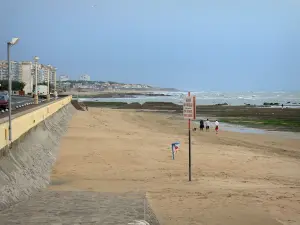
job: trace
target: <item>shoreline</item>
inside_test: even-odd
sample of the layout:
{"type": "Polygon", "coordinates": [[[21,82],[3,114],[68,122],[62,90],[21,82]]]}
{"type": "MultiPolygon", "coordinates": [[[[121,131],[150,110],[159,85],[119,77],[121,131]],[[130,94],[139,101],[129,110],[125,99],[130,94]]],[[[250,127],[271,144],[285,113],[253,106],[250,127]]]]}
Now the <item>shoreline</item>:
{"type": "Polygon", "coordinates": [[[76,92],[77,91],[65,92],[69,95],[73,95],[76,99],[78,95],[79,98],[91,98],[89,99],[98,98],[125,98],[129,97],[132,98],[136,98],[133,96],[153,96],[160,97],[167,96],[165,97],[173,96],[169,94],[155,93],[158,92],[169,92],[167,91],[163,91],[143,90],[129,90],[127,91],[104,91],[98,92],[100,91],[94,92],[82,92],[84,91],[76,92]]]}
{"type": "MultiPolygon", "coordinates": [[[[241,125],[246,127],[255,128],[271,131],[279,131],[300,132],[300,108],[288,108],[280,109],[282,108],[265,107],[243,106],[214,105],[197,105],[197,117],[205,118],[209,118],[210,121],[217,119],[221,122],[232,124],[241,125]]],[[[137,102],[133,103],[117,102],[93,102],[83,101],[84,104],[89,107],[123,109],[150,110],[163,113],[180,114],[182,113],[182,105],[178,105],[170,102],[145,102],[143,105],[137,102]]]]}
{"type": "MultiPolygon", "coordinates": [[[[184,92],[177,91],[173,91],[153,90],[119,90],[111,91],[113,90],[97,91],[72,91],[67,94],[73,95],[74,99],[82,98],[86,101],[94,101],[98,102],[107,101],[121,101],[132,102],[136,101],[145,102],[149,101],[166,102],[172,102],[176,104],[182,104],[183,99],[185,95],[184,92]]],[[[238,106],[261,107],[275,107],[282,108],[282,104],[284,108],[300,108],[300,96],[296,99],[278,99],[274,98],[268,99],[252,99],[248,97],[244,99],[240,97],[232,98],[223,97],[212,95],[216,98],[209,98],[198,96],[197,99],[197,104],[202,105],[227,105],[238,106]]]]}

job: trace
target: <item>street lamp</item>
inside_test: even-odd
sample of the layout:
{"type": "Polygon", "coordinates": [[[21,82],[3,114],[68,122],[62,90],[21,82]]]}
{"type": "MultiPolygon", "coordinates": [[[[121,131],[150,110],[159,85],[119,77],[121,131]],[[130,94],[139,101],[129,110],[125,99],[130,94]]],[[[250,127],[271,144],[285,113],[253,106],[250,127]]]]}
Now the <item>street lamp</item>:
{"type": "Polygon", "coordinates": [[[11,115],[11,107],[12,85],[10,71],[11,73],[10,62],[10,49],[12,46],[17,44],[19,40],[19,38],[11,38],[13,39],[9,42],[7,42],[7,52],[8,70],[8,84],[9,104],[9,137],[9,143],[11,143],[12,139],[12,132],[11,115]]]}
{"type": "Polygon", "coordinates": [[[56,73],[57,69],[55,66],[53,69],[54,75],[53,79],[54,87],[54,95],[55,99],[57,99],[58,93],[57,95],[56,84],[56,73]]]}
{"type": "Polygon", "coordinates": [[[48,71],[47,84],[48,91],[47,94],[47,101],[50,101],[50,73],[51,65],[49,64],[46,66],[48,67],[48,71]]]}
{"type": "Polygon", "coordinates": [[[79,89],[80,91],[79,86],[80,77],[79,75],[78,83],[77,96],[77,101],[79,101],[79,89]]]}
{"type": "Polygon", "coordinates": [[[54,80],[53,78],[54,86],[54,91],[56,91],[56,73],[57,69],[55,66],[53,69],[54,73],[54,78],[53,76],[54,80]]]}
{"type": "Polygon", "coordinates": [[[34,100],[34,104],[38,104],[38,94],[37,87],[38,81],[37,81],[38,79],[38,75],[37,77],[38,73],[38,63],[39,57],[37,56],[34,57],[35,67],[35,91],[34,100]]]}

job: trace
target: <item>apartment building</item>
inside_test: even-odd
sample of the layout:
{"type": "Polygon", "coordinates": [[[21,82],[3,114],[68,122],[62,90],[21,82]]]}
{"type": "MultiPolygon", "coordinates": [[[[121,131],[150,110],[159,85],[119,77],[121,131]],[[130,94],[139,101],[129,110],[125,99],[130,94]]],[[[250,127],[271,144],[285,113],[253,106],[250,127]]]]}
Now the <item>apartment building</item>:
{"type": "MultiPolygon", "coordinates": [[[[26,83],[24,88],[25,94],[30,93],[31,93],[32,89],[33,82],[32,77],[32,62],[28,61],[20,62],[11,61],[11,77],[12,81],[17,81],[26,83]]],[[[0,79],[3,80],[8,80],[8,62],[4,60],[2,61],[0,61],[0,79]]]]}
{"type": "Polygon", "coordinates": [[[41,64],[37,64],[33,63],[31,69],[32,67],[31,72],[31,74],[33,78],[33,85],[35,85],[36,81],[36,67],[37,69],[37,83],[43,83],[45,79],[45,73],[44,69],[43,69],[41,64]]]}
{"type": "MultiPolygon", "coordinates": [[[[49,75],[49,80],[50,84],[54,84],[56,81],[56,69],[55,67],[41,64],[38,64],[37,67],[37,82],[40,83],[47,83],[48,81],[48,77],[49,75]]],[[[35,64],[32,64],[32,74],[34,82],[35,84],[35,64]]]]}
{"type": "Polygon", "coordinates": [[[82,76],[81,74],[79,80],[86,81],[90,81],[90,76],[86,74],[83,74],[82,76]]]}
{"type": "Polygon", "coordinates": [[[33,84],[32,67],[32,62],[28,61],[24,61],[20,63],[21,67],[20,74],[20,80],[25,83],[25,85],[24,90],[25,94],[32,93],[33,88],[33,84]]]}
{"type": "MultiPolygon", "coordinates": [[[[20,63],[15,61],[11,61],[11,79],[17,81],[21,81],[21,72],[22,68],[20,63]]],[[[1,62],[0,60],[0,79],[3,80],[8,80],[8,62],[6,60],[2,60],[1,62]]]]}
{"type": "Polygon", "coordinates": [[[39,83],[43,83],[43,82],[47,83],[48,81],[48,77],[49,75],[49,80],[51,80],[51,68],[50,66],[42,65],[41,66],[41,73],[39,79],[39,83]]]}
{"type": "MultiPolygon", "coordinates": [[[[23,61],[21,62],[11,61],[11,79],[14,81],[24,82],[26,84],[24,88],[25,94],[30,93],[32,92],[33,86],[35,83],[35,72],[36,64],[31,62],[32,61],[23,61]]],[[[51,84],[57,83],[56,82],[56,68],[52,66],[49,67],[45,65],[39,64],[37,64],[37,82],[39,83],[43,83],[48,81],[48,71],[49,73],[49,79],[51,84]]],[[[0,60],[0,80],[8,80],[8,63],[6,60],[2,60],[1,62],[0,60]]]]}
{"type": "Polygon", "coordinates": [[[69,76],[67,75],[60,75],[60,80],[61,82],[68,81],[69,80],[69,76]]]}
{"type": "Polygon", "coordinates": [[[50,84],[54,84],[56,81],[56,68],[50,65],[41,65],[41,68],[42,72],[40,76],[39,82],[46,82],[47,84],[48,80],[48,76],[49,76],[49,80],[50,84]]]}
{"type": "Polygon", "coordinates": [[[50,83],[52,84],[56,84],[56,72],[57,68],[53,67],[52,66],[50,77],[50,83]]]}

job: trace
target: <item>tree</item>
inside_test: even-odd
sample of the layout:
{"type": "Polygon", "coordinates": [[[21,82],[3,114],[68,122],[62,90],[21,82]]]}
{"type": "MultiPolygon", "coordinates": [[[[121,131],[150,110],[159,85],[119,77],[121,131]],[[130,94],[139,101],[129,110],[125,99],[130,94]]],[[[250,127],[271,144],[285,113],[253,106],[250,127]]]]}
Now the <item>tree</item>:
{"type": "Polygon", "coordinates": [[[23,91],[24,87],[25,87],[26,83],[17,81],[12,81],[12,90],[15,91],[23,91]]]}
{"type": "MultiPolygon", "coordinates": [[[[24,87],[25,87],[26,83],[17,81],[12,81],[12,91],[23,91],[24,87]]],[[[8,90],[8,80],[1,80],[0,82],[1,86],[0,89],[3,90],[8,90]]]]}
{"type": "Polygon", "coordinates": [[[23,91],[26,85],[26,83],[25,82],[21,82],[20,85],[21,91],[23,91]]]}
{"type": "Polygon", "coordinates": [[[8,80],[1,80],[0,82],[1,86],[1,90],[8,90],[8,80]]]}

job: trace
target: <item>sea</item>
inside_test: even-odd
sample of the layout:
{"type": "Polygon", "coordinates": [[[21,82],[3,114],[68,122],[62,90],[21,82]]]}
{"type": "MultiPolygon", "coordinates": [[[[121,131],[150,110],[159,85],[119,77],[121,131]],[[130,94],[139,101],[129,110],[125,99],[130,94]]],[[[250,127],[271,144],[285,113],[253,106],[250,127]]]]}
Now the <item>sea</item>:
{"type": "MultiPolygon", "coordinates": [[[[265,103],[278,103],[280,106],[271,106],[274,107],[281,107],[282,103],[286,107],[296,108],[300,108],[300,92],[286,92],[282,91],[272,92],[241,92],[237,93],[229,92],[223,92],[213,91],[209,92],[203,91],[197,92],[191,92],[191,95],[196,95],[196,101],[197,105],[209,105],[222,104],[226,103],[229,105],[236,106],[249,104],[252,105],[261,106],[265,103]]],[[[171,95],[169,96],[144,96],[140,95],[132,96],[124,98],[80,98],[79,101],[113,102],[111,101],[120,102],[125,102],[129,103],[136,102],[142,104],[146,102],[171,102],[177,104],[183,104],[184,99],[187,94],[187,92],[180,91],[176,92],[160,92],[156,91],[155,94],[160,94],[171,95]]]]}
{"type": "MultiPolygon", "coordinates": [[[[278,103],[278,106],[268,106],[273,108],[280,107],[282,103],[285,108],[300,108],[300,92],[286,92],[282,91],[274,92],[242,92],[238,93],[228,92],[209,92],[201,91],[199,92],[191,92],[191,95],[196,95],[196,101],[197,105],[211,105],[222,104],[226,103],[229,105],[236,106],[248,104],[253,105],[260,107],[265,103],[278,103]]],[[[153,92],[151,93],[169,95],[171,96],[145,96],[139,95],[126,98],[80,98],[79,101],[111,102],[128,102],[126,103],[138,102],[142,104],[146,102],[170,102],[181,105],[188,93],[181,91],[176,92],[153,92]]],[[[269,134],[276,135],[282,137],[300,139],[299,133],[292,132],[270,131],[262,129],[253,128],[241,126],[240,125],[223,123],[220,120],[222,129],[224,130],[243,133],[269,134]]],[[[198,126],[198,122],[195,122],[195,125],[198,126]]],[[[197,119],[203,119],[202,117],[197,119]]]]}

